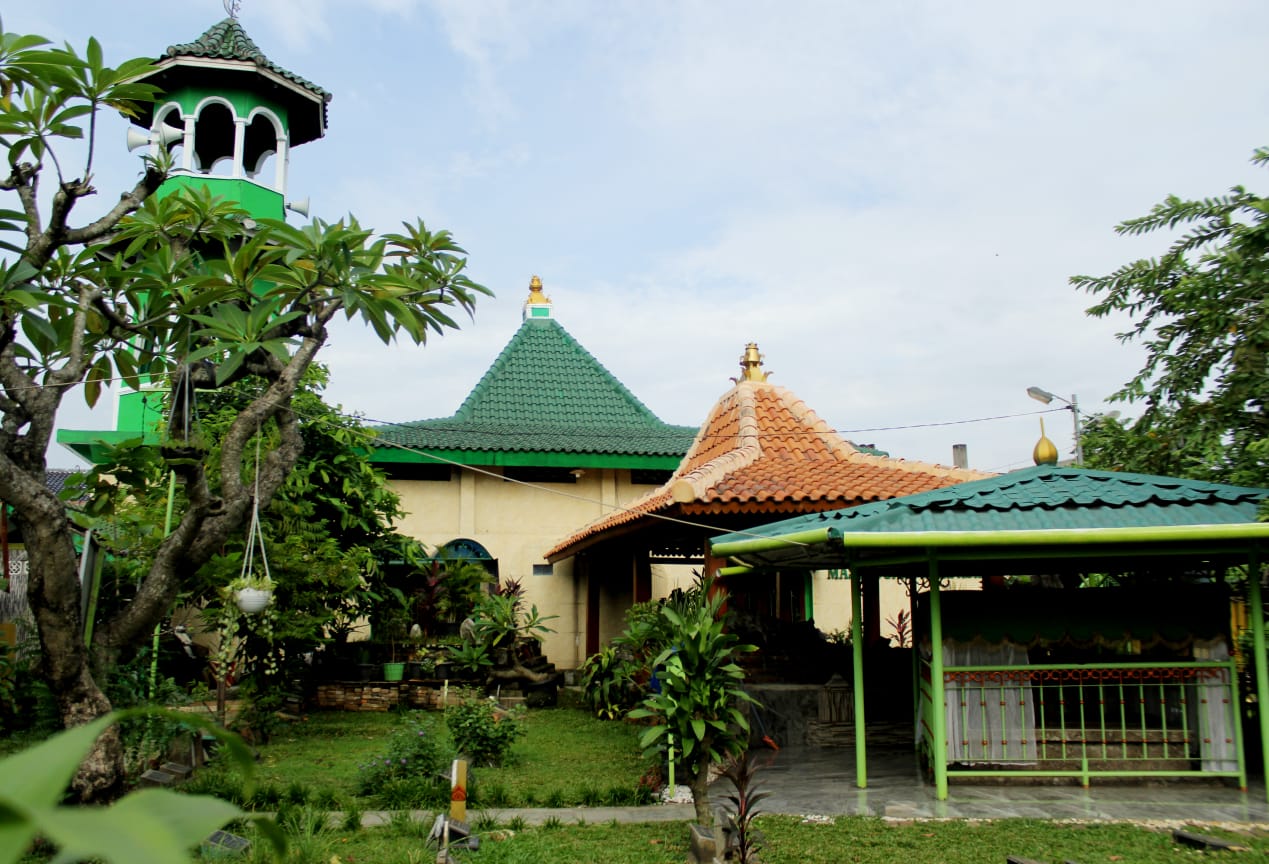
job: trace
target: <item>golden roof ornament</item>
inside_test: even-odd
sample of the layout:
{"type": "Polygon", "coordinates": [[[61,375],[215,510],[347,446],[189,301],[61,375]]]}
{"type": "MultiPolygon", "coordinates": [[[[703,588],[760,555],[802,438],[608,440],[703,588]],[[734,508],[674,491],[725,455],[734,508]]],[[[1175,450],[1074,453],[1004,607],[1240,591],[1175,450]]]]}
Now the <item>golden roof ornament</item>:
{"type": "Polygon", "coordinates": [[[1040,418],[1041,436],[1033,450],[1033,460],[1037,466],[1044,465],[1056,465],[1058,461],[1058,451],[1055,445],[1045,434],[1043,417],[1040,418]]]}
{"type": "Polygon", "coordinates": [[[732,378],[733,383],[739,383],[745,381],[766,382],[769,374],[762,370],[763,355],[759,353],[757,343],[751,342],[746,345],[745,350],[740,359],[742,373],[739,378],[732,378]]]}
{"type": "Polygon", "coordinates": [[[532,305],[548,305],[552,302],[543,292],[543,285],[541,279],[536,275],[532,275],[530,283],[530,294],[526,303],[532,305]]]}

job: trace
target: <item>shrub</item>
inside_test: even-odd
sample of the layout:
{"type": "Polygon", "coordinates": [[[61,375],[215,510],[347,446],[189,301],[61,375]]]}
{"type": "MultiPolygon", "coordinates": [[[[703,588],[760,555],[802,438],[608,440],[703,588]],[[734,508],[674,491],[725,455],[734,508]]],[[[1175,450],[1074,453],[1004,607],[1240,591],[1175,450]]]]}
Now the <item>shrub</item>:
{"type": "Polygon", "coordinates": [[[358,767],[357,794],[370,796],[382,794],[390,781],[409,780],[423,787],[446,783],[441,776],[450,762],[450,754],[432,724],[417,711],[405,715],[403,726],[392,734],[384,752],[358,767]]]}
{"type": "Polygon", "coordinates": [[[603,719],[616,719],[638,703],[642,696],[641,689],[634,681],[634,677],[644,666],[626,658],[617,648],[609,645],[587,659],[582,668],[583,697],[597,716],[603,719]]]}
{"type": "Polygon", "coordinates": [[[509,711],[502,708],[494,701],[469,695],[459,703],[446,708],[445,719],[456,748],[474,764],[494,766],[499,766],[504,762],[513,743],[525,733],[522,721],[524,711],[522,707],[509,711]]]}

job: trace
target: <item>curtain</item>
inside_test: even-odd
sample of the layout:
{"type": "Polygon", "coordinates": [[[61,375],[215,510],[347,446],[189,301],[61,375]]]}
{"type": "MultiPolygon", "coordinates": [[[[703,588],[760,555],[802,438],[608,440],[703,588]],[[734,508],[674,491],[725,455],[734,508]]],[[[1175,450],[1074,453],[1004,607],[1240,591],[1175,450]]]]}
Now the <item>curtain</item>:
{"type": "MultiPolygon", "coordinates": [[[[1197,687],[1199,702],[1199,735],[1201,766],[1203,771],[1237,771],[1237,763],[1234,725],[1236,721],[1235,708],[1230,690],[1229,669],[1221,669],[1218,673],[1201,679],[1197,687]]],[[[1210,640],[1194,640],[1194,655],[1196,660],[1227,661],[1229,657],[1227,642],[1222,638],[1210,640]]]]}
{"type": "MultiPolygon", "coordinates": [[[[988,679],[979,681],[953,680],[946,684],[946,707],[949,762],[972,763],[1029,763],[1036,759],[1035,725],[1030,680],[988,679]]],[[[1027,666],[1028,659],[1025,647],[1007,641],[995,644],[966,643],[944,640],[944,667],[973,666],[1027,666]]]]}

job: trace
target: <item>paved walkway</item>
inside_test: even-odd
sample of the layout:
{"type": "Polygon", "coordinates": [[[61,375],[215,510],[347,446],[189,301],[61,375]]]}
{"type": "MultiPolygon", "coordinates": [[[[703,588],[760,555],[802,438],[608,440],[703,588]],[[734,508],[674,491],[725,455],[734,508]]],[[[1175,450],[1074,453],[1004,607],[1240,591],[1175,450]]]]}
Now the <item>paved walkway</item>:
{"type": "Polygon", "coordinates": [[[763,804],[770,812],[825,815],[860,814],[896,819],[961,818],[1026,818],[1122,821],[1269,823],[1269,809],[1263,784],[1255,783],[1247,793],[1217,781],[1195,781],[1115,783],[1095,780],[1087,790],[1074,781],[1049,784],[993,784],[951,782],[947,801],[936,801],[933,786],[926,783],[911,750],[891,749],[870,750],[867,789],[857,789],[853,748],[788,747],[770,755],[771,763],[758,775],[772,794],[763,804]]]}
{"type": "MultiPolygon", "coordinates": [[[[936,801],[933,787],[924,781],[912,751],[899,748],[870,750],[868,788],[856,789],[853,748],[788,747],[776,752],[764,751],[768,763],[758,774],[760,785],[771,794],[761,805],[764,812],[808,816],[867,815],[899,820],[957,818],[979,819],[1028,818],[1061,820],[1132,821],[1153,824],[1256,823],[1269,828],[1269,808],[1263,783],[1255,783],[1247,793],[1216,781],[1188,781],[1145,783],[1095,783],[1086,790],[1073,781],[1055,785],[988,785],[952,783],[947,801],[936,801]]],[[[503,823],[518,817],[535,826],[554,818],[565,824],[585,823],[686,821],[695,818],[691,803],[639,807],[504,808],[487,811],[503,823]]],[[[362,824],[379,825],[391,821],[391,813],[368,812],[362,824]]],[[[717,806],[727,790],[716,786],[710,800],[717,806]]],[[[432,818],[420,812],[415,818],[432,818]]]]}

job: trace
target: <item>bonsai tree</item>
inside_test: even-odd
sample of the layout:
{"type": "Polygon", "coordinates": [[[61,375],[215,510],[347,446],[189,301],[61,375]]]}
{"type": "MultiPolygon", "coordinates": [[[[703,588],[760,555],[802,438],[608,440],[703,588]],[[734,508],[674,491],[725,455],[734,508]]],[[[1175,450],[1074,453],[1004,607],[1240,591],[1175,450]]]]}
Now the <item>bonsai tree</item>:
{"type": "Polygon", "coordinates": [[[554,677],[553,673],[537,672],[523,665],[521,651],[527,649],[531,652],[539,645],[542,636],[553,631],[544,623],[558,616],[542,616],[535,604],[525,613],[518,592],[505,590],[501,593],[486,595],[477,603],[470,619],[464,623],[462,644],[450,648],[455,663],[474,671],[487,670],[487,684],[496,681],[524,680],[534,684],[544,684],[554,677]]]}

